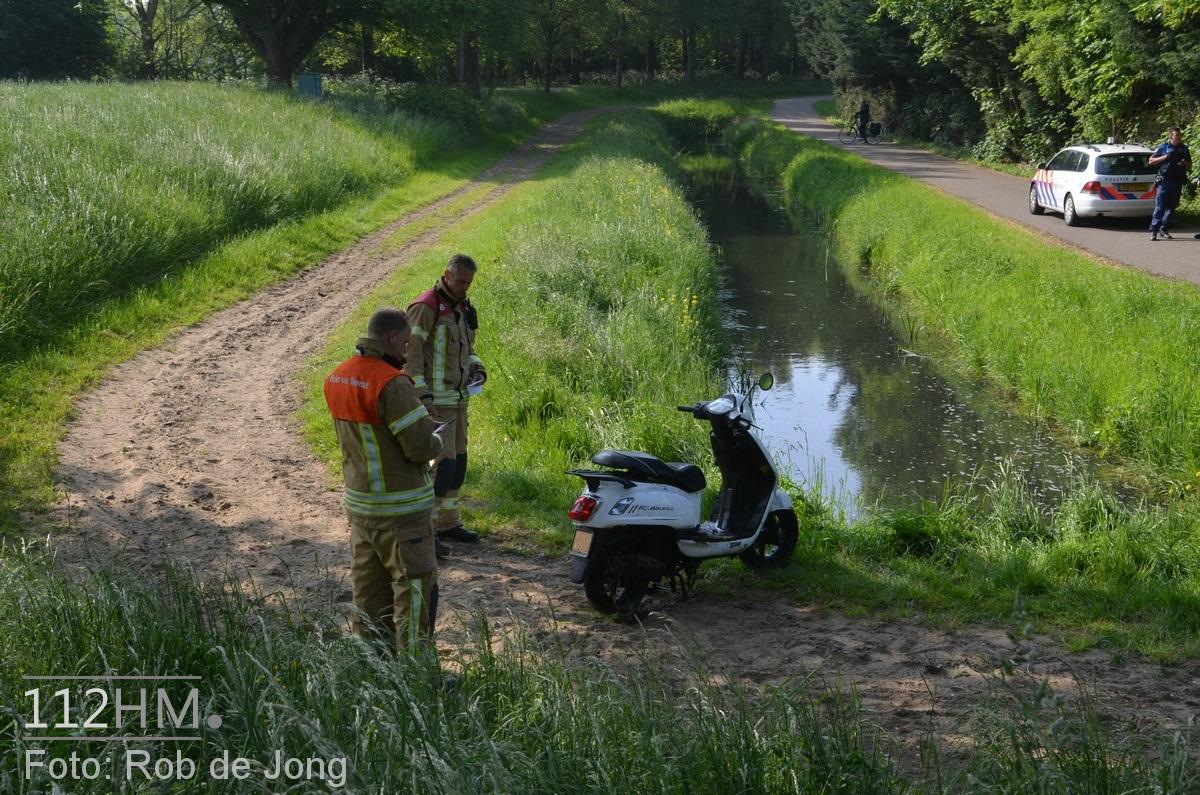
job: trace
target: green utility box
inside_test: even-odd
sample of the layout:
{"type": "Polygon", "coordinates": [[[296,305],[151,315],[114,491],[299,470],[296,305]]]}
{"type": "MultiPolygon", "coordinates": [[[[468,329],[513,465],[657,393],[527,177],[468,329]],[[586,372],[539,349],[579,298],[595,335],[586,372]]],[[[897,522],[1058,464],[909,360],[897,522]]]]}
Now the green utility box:
{"type": "Polygon", "coordinates": [[[321,73],[302,72],[297,74],[298,84],[298,94],[302,97],[316,99],[322,99],[322,94],[321,73]]]}

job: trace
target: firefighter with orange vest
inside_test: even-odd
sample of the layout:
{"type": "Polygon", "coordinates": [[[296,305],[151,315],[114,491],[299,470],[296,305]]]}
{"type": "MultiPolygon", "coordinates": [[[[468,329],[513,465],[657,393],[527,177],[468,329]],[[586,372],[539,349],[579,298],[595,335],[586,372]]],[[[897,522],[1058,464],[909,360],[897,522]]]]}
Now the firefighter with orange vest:
{"type": "MultiPolygon", "coordinates": [[[[457,254],[451,257],[443,274],[434,287],[418,297],[406,310],[414,327],[407,351],[407,359],[416,389],[422,401],[437,420],[447,424],[446,448],[434,467],[434,527],[439,539],[474,543],[478,537],[476,533],[463,527],[459,507],[459,493],[465,479],[467,464],[468,401],[470,396],[480,391],[487,376],[483,363],[473,347],[479,323],[476,311],[466,297],[477,271],[477,264],[469,256],[457,254]]],[[[445,545],[439,545],[439,552],[445,553],[445,545]]]]}
{"type": "Polygon", "coordinates": [[[358,610],[353,623],[355,632],[365,635],[381,629],[394,633],[398,649],[416,646],[421,633],[431,634],[436,616],[438,589],[432,518],[434,491],[428,463],[442,453],[444,428],[435,424],[404,369],[404,353],[413,328],[404,312],[392,307],[376,311],[368,323],[367,336],[357,342],[356,353],[336,368],[325,380],[324,393],[342,452],[346,507],[351,530],[353,599],[358,610]]]}

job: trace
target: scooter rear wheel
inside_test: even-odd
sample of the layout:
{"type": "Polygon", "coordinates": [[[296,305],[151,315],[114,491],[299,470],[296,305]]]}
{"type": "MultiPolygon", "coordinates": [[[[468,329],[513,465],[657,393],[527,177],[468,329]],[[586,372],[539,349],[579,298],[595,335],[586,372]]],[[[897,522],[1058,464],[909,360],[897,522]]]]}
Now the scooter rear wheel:
{"type": "Polygon", "coordinates": [[[624,575],[610,563],[610,559],[603,549],[594,551],[583,581],[585,594],[592,605],[601,612],[609,614],[616,613],[619,620],[629,623],[636,621],[638,608],[649,589],[649,581],[644,578],[632,578],[624,575]]]}
{"type": "Polygon", "coordinates": [[[798,522],[793,510],[782,510],[769,514],[762,532],[753,547],[741,554],[740,559],[753,569],[763,569],[781,567],[793,553],[798,539],[798,522]]]}

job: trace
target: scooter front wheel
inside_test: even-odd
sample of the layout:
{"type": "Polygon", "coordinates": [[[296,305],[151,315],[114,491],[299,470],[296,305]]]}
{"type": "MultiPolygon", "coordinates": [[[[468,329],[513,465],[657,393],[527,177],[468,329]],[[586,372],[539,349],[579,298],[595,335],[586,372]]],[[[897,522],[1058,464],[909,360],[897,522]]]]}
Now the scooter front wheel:
{"type": "Polygon", "coordinates": [[[753,569],[763,569],[781,567],[794,551],[798,538],[798,521],[793,510],[780,510],[768,515],[765,526],[756,541],[755,545],[740,555],[741,560],[753,569]]]}
{"type": "Polygon", "coordinates": [[[603,549],[594,549],[583,583],[585,594],[592,605],[601,612],[609,614],[616,613],[619,620],[629,623],[636,621],[638,608],[649,589],[649,579],[624,576],[603,549]]]}

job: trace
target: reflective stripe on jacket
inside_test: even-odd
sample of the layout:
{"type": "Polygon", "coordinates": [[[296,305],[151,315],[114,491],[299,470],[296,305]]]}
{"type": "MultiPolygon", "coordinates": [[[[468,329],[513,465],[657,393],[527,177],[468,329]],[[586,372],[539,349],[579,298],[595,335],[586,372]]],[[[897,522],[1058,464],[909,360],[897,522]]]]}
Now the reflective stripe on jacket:
{"type": "Polygon", "coordinates": [[[358,342],[358,353],[341,364],[325,380],[324,393],[335,427],[342,453],[346,508],[352,513],[367,517],[401,517],[432,510],[434,496],[428,463],[443,451],[441,440],[433,434],[435,424],[420,400],[411,380],[400,367],[403,363],[387,355],[365,339],[358,342]]]}
{"type": "Polygon", "coordinates": [[[406,310],[414,328],[405,357],[418,394],[432,396],[434,406],[455,406],[468,402],[467,386],[471,365],[484,365],[473,346],[476,331],[468,324],[468,315],[473,312],[469,300],[456,301],[450,296],[439,279],[437,285],[419,296],[406,310]]]}

